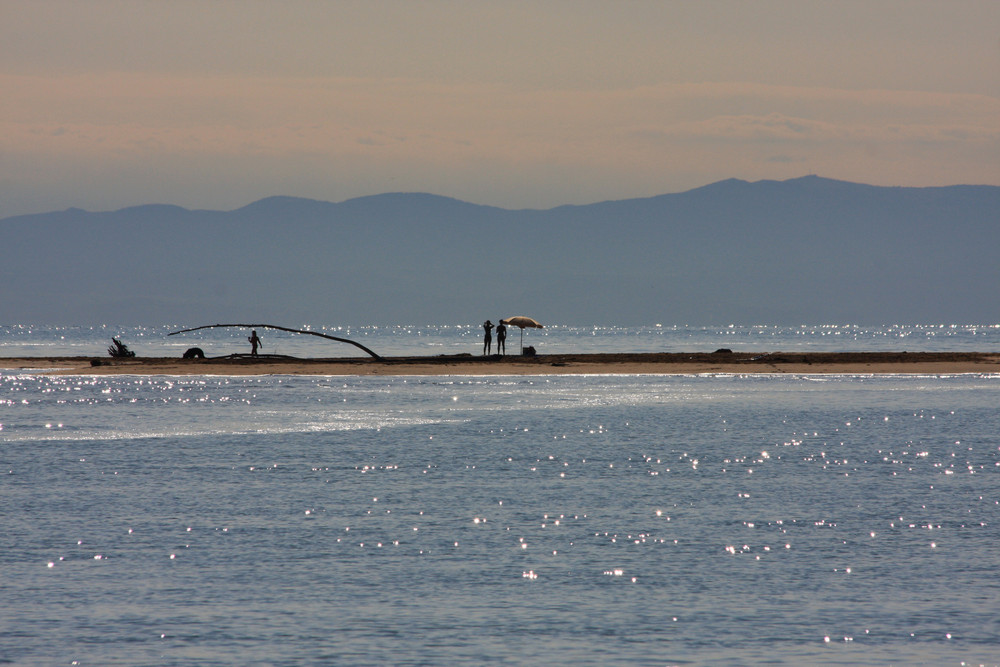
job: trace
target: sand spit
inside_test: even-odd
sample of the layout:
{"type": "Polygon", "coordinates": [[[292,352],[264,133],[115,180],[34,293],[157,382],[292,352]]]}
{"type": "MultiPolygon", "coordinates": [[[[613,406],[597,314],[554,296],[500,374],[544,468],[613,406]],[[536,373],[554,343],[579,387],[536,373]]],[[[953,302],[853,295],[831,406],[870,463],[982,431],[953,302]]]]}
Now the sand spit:
{"type": "Polygon", "coordinates": [[[840,352],[774,353],[717,352],[713,353],[622,353],[487,357],[467,355],[446,355],[429,357],[349,358],[304,358],[238,355],[200,359],[152,357],[119,358],[77,357],[38,357],[0,358],[0,368],[58,374],[106,375],[117,374],[154,375],[494,375],[653,374],[691,374],[714,373],[754,374],[766,373],[817,374],[921,374],[1000,373],[1000,353],[958,352],[840,352]]]}

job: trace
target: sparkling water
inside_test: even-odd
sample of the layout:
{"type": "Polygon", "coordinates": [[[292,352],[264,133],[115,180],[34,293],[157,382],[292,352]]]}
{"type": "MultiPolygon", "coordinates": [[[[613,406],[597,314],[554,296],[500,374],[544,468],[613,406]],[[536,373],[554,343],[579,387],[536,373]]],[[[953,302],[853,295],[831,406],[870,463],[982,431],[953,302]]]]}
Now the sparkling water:
{"type": "MultiPolygon", "coordinates": [[[[519,352],[521,342],[543,354],[659,352],[711,352],[720,348],[753,352],[961,351],[1000,352],[1000,324],[962,324],[894,325],[867,327],[855,325],[749,326],[730,325],[709,327],[653,325],[644,327],[590,326],[586,327],[549,324],[543,329],[520,330],[511,326],[507,341],[509,353],[519,352]]],[[[250,352],[248,328],[215,328],[173,335],[168,335],[187,327],[181,325],[61,327],[50,326],[0,325],[0,357],[35,356],[106,356],[112,338],[118,338],[141,357],[180,357],[189,347],[201,347],[208,356],[250,352]]],[[[481,354],[483,331],[479,324],[363,327],[287,325],[285,328],[306,330],[355,341],[383,356],[410,356],[452,354],[481,354]]],[[[261,353],[308,357],[364,357],[366,353],[353,346],[319,337],[263,328],[257,332],[263,341],[261,353]]]]}
{"type": "Polygon", "coordinates": [[[1000,375],[878,376],[293,377],[39,376],[9,371],[0,375],[0,572],[0,661],[17,665],[347,665],[996,664],[1000,655],[1000,552],[1000,375]]]}

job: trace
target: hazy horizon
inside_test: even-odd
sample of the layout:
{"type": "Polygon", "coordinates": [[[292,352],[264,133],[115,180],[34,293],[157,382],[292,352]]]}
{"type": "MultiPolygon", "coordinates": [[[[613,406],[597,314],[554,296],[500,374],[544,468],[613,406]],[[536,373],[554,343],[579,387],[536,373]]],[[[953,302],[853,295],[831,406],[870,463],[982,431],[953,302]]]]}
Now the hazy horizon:
{"type": "Polygon", "coordinates": [[[0,219],[16,218],[22,215],[40,215],[75,210],[98,214],[120,212],[128,209],[150,207],[175,207],[194,212],[235,212],[255,204],[284,200],[298,200],[315,202],[325,204],[340,204],[361,200],[378,198],[383,195],[413,195],[452,200],[462,203],[513,212],[522,211],[531,211],[544,212],[568,206],[581,208],[596,204],[603,204],[630,201],[640,201],[668,195],[684,194],[729,182],[738,182],[753,185],[763,183],[789,183],[814,179],[821,181],[863,186],[922,189],[960,187],[1000,187],[987,184],[959,183],[939,186],[882,186],[839,179],[831,179],[815,174],[809,174],[785,179],[763,179],[752,181],[735,178],[728,178],[676,192],[657,193],[646,197],[609,199],[589,202],[556,204],[542,208],[496,206],[431,192],[401,191],[390,191],[335,200],[280,194],[265,194],[249,201],[240,202],[231,208],[214,209],[186,207],[167,201],[152,201],[139,203],[115,209],[101,210],[87,209],[77,206],[71,206],[64,209],[6,216],[0,219]]]}
{"type": "Polygon", "coordinates": [[[507,209],[538,209],[681,192],[726,179],[783,180],[812,174],[851,182],[893,186],[1000,185],[1000,3],[767,1],[686,3],[526,2],[203,3],[191,1],[155,3],[0,0],[0,55],[6,67],[0,77],[0,218],[70,208],[103,211],[161,202],[191,209],[230,210],[273,194],[333,201],[389,192],[424,192],[507,209]]]}

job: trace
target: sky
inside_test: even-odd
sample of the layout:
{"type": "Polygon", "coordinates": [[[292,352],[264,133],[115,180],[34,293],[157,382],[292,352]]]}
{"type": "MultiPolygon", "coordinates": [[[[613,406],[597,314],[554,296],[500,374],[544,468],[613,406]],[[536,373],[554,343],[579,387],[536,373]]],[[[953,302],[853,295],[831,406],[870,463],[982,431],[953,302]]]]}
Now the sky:
{"type": "Polygon", "coordinates": [[[592,1],[233,1],[0,0],[0,217],[77,207],[101,212],[150,202],[228,211],[267,196],[284,195],[334,201],[387,192],[427,192],[505,208],[541,208],[680,192],[728,178],[781,180],[810,174],[882,186],[1000,185],[1000,3],[995,0],[922,0],[592,1]]]}

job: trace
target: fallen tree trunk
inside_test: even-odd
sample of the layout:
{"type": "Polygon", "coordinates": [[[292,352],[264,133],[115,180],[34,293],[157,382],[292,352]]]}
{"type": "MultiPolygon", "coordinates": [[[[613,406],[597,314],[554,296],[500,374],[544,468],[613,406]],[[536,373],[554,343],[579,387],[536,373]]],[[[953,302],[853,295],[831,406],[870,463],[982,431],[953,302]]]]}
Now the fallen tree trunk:
{"type": "Polygon", "coordinates": [[[284,331],[292,333],[312,335],[340,342],[348,343],[357,347],[365,352],[377,360],[383,360],[378,354],[360,343],[344,338],[337,337],[313,331],[305,330],[298,330],[275,325],[263,324],[216,324],[200,326],[168,333],[168,336],[210,328],[216,328],[233,327],[255,329],[272,329],[284,331]]]}

